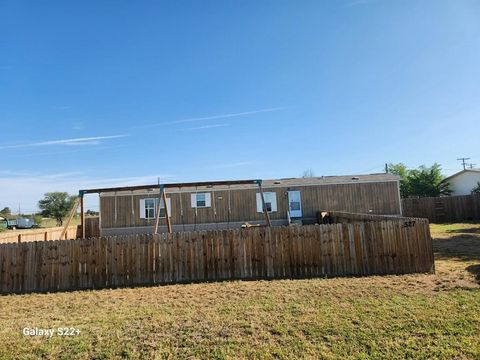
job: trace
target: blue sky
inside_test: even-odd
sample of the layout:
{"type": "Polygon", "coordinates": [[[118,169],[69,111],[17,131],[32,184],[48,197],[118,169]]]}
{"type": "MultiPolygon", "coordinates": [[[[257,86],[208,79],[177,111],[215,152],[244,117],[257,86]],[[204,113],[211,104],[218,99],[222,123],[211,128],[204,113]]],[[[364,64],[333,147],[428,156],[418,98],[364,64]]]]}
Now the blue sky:
{"type": "Polygon", "coordinates": [[[44,1],[0,0],[0,149],[3,161],[0,167],[0,205],[33,212],[43,192],[57,190],[76,192],[79,188],[156,182],[158,176],[165,182],[222,179],[296,177],[309,167],[318,175],[355,174],[382,171],[384,162],[403,162],[411,167],[440,162],[448,175],[461,168],[456,157],[467,156],[480,166],[480,1],[393,1],[385,0],[289,1],[44,1]]]}

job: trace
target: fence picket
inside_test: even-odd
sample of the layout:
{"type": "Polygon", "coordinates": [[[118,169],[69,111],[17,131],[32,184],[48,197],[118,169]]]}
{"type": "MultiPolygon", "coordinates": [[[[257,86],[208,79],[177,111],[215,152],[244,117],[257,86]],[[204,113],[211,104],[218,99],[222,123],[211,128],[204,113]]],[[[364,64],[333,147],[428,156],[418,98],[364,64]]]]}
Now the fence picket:
{"type": "Polygon", "coordinates": [[[431,222],[435,223],[448,222],[458,222],[468,220],[476,220],[480,219],[480,194],[473,194],[471,195],[450,196],[440,197],[410,198],[402,199],[402,207],[404,216],[420,218],[426,218],[431,222]]]}
{"type": "Polygon", "coordinates": [[[434,261],[428,221],[423,219],[381,218],[376,221],[370,214],[367,222],[356,217],[331,225],[221,230],[151,235],[135,235],[64,241],[48,241],[25,243],[0,244],[0,293],[18,293],[34,291],[52,291],[172,283],[207,280],[273,278],[286,278],[424,272],[434,272],[434,261]]]}

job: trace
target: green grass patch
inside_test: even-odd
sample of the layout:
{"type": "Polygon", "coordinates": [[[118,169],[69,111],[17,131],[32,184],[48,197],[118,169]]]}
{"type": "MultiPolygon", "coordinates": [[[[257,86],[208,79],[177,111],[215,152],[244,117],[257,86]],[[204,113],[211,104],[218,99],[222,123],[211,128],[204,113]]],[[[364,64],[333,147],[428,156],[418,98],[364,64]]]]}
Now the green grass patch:
{"type": "Polygon", "coordinates": [[[450,234],[446,230],[463,229],[459,226],[432,230],[437,257],[435,274],[300,280],[244,281],[46,294],[0,296],[0,358],[45,359],[136,359],[187,358],[222,359],[253,358],[398,359],[413,358],[480,359],[480,292],[478,274],[480,270],[479,234],[470,232],[450,234]],[[43,338],[23,336],[22,327],[56,328],[62,326],[79,327],[80,336],[43,338]],[[470,256],[467,260],[459,255],[466,249],[459,249],[458,237],[468,241],[470,256]]]}
{"type": "Polygon", "coordinates": [[[436,224],[430,224],[432,235],[443,234],[453,233],[457,232],[461,233],[470,232],[480,233],[480,222],[465,222],[463,223],[458,223],[436,224]]]}

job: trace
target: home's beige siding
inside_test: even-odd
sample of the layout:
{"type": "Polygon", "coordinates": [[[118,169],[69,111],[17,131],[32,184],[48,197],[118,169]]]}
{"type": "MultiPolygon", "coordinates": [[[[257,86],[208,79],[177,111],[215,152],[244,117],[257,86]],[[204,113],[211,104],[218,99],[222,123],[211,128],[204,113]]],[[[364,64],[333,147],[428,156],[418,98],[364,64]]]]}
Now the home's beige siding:
{"type": "MultiPolygon", "coordinates": [[[[400,207],[398,187],[398,181],[386,181],[384,182],[375,182],[279,187],[264,187],[264,192],[276,192],[278,211],[270,214],[271,220],[282,220],[287,218],[288,200],[287,191],[298,189],[301,193],[302,210],[304,219],[315,219],[318,211],[323,210],[395,215],[400,213],[400,207]]],[[[171,220],[173,225],[192,224],[225,223],[262,221],[265,214],[257,212],[256,203],[256,195],[258,188],[222,190],[212,189],[201,189],[199,192],[210,192],[212,196],[212,206],[208,208],[191,208],[191,192],[180,192],[167,189],[167,197],[171,198],[171,220]]],[[[154,226],[155,219],[140,219],[140,198],[157,198],[159,190],[154,188],[151,192],[140,195],[136,194],[127,194],[103,193],[100,198],[101,222],[101,229],[154,226]]]]}

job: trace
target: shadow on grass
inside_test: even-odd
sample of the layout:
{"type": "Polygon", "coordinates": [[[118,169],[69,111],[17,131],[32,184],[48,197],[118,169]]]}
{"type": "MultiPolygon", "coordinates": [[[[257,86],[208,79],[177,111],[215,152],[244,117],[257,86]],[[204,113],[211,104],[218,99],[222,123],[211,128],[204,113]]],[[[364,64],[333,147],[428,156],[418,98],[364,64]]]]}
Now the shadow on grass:
{"type": "Polygon", "coordinates": [[[474,227],[472,228],[467,228],[457,229],[447,230],[444,232],[449,233],[464,233],[468,234],[469,233],[476,234],[480,234],[480,228],[478,227],[474,227]]]}
{"type": "MultiPolygon", "coordinates": [[[[467,229],[458,230],[464,233],[463,235],[456,235],[444,238],[433,239],[433,252],[434,250],[436,260],[455,260],[465,262],[480,261],[480,238],[477,234],[479,229],[467,229]],[[476,230],[470,232],[467,230],[476,230]]],[[[480,284],[480,264],[472,264],[465,263],[465,270],[475,276],[476,283],[480,284]]],[[[456,230],[448,232],[457,232],[456,230]]]]}
{"type": "Polygon", "coordinates": [[[480,238],[466,234],[464,235],[457,235],[445,238],[433,239],[433,250],[437,259],[454,259],[452,258],[460,259],[465,261],[480,260],[480,238]]]}
{"type": "Polygon", "coordinates": [[[477,265],[471,265],[466,268],[467,271],[474,275],[477,282],[478,283],[480,284],[480,264],[475,264],[477,265]]]}

